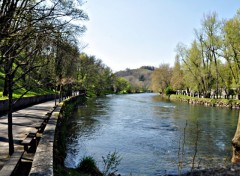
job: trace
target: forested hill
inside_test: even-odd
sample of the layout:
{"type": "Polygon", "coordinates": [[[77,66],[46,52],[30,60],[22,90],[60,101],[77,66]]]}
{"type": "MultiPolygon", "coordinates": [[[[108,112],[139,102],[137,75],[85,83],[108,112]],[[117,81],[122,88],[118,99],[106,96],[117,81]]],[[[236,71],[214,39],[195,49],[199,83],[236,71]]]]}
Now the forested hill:
{"type": "Polygon", "coordinates": [[[115,74],[117,77],[121,77],[127,80],[129,83],[131,87],[131,90],[137,92],[150,90],[151,76],[155,68],[156,67],[150,66],[143,66],[137,69],[129,69],[127,68],[126,70],[117,72],[115,74]]]}

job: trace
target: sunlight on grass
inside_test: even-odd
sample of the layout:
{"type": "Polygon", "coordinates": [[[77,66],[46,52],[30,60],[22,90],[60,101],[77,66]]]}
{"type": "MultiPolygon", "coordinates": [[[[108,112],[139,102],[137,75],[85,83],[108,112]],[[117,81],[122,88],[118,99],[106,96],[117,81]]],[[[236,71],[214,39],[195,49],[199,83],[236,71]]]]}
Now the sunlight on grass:
{"type": "MultiPolygon", "coordinates": [[[[26,93],[27,94],[23,96],[26,97],[30,97],[40,95],[54,94],[56,93],[52,90],[48,90],[41,88],[35,88],[30,91],[26,93]]],[[[16,99],[22,96],[26,91],[26,89],[24,88],[20,88],[22,89],[17,89],[13,91],[13,98],[17,98],[16,99]]],[[[3,96],[4,80],[2,79],[0,79],[0,100],[5,100],[9,98],[7,96],[3,96]]],[[[20,82],[15,83],[15,87],[21,87],[23,82],[22,81],[18,81],[20,82]]],[[[2,68],[0,68],[0,77],[2,77],[3,78],[5,74],[3,72],[2,68]]],[[[21,73],[21,70],[18,70],[17,75],[21,73]]]]}
{"type": "MultiPolygon", "coordinates": [[[[40,95],[55,94],[55,92],[51,90],[36,89],[32,91],[30,91],[25,95],[23,96],[26,97],[30,97],[40,95]]],[[[21,97],[22,94],[25,93],[26,90],[25,89],[21,89],[16,91],[13,93],[13,98],[17,98],[21,97]]],[[[3,96],[3,93],[4,92],[0,91],[0,100],[5,100],[9,98],[5,96],[3,96]]]]}

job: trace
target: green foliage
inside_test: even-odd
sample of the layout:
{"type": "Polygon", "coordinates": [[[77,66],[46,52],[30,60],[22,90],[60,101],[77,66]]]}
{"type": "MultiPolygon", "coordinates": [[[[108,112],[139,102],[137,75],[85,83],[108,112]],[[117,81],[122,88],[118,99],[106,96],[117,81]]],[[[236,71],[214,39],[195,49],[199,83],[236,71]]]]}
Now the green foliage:
{"type": "Polygon", "coordinates": [[[89,174],[80,172],[75,169],[68,168],[62,167],[57,167],[59,168],[55,168],[55,170],[54,175],[57,176],[89,176],[89,174]]]}
{"type": "Polygon", "coordinates": [[[175,94],[176,93],[171,87],[167,87],[164,92],[166,94],[164,95],[170,96],[171,94],[175,94]]]}
{"type": "Polygon", "coordinates": [[[182,95],[176,95],[172,94],[171,97],[172,100],[176,100],[185,101],[193,100],[201,102],[207,102],[211,104],[213,106],[217,103],[223,104],[222,103],[230,105],[240,104],[240,100],[226,99],[220,99],[204,98],[193,97],[182,95]]]}
{"type": "Polygon", "coordinates": [[[130,90],[127,92],[133,92],[131,93],[140,92],[145,92],[149,90],[150,90],[151,78],[151,76],[155,68],[151,66],[142,66],[141,68],[135,69],[127,69],[123,71],[120,71],[115,73],[116,77],[123,78],[128,81],[128,82],[130,86],[130,90]]]}
{"type": "Polygon", "coordinates": [[[166,68],[163,63],[159,68],[155,69],[152,75],[151,84],[153,91],[163,93],[166,88],[170,86],[175,90],[186,90],[191,93],[198,92],[205,98],[209,98],[211,96],[218,98],[222,98],[224,94],[227,98],[228,97],[234,94],[239,98],[240,92],[240,62],[239,64],[240,56],[239,52],[240,50],[240,13],[238,12],[236,16],[228,20],[219,20],[216,13],[209,13],[203,17],[200,29],[195,29],[195,38],[190,45],[178,44],[176,48],[176,59],[174,67],[169,69],[172,69],[172,75],[166,68]]]}
{"type": "Polygon", "coordinates": [[[115,79],[114,86],[114,90],[115,88],[114,92],[117,93],[123,94],[125,93],[129,93],[131,92],[131,88],[129,83],[128,82],[125,78],[121,78],[120,76],[120,78],[116,77],[115,79]]]}
{"type": "Polygon", "coordinates": [[[83,158],[80,163],[78,167],[77,166],[77,170],[83,171],[85,172],[89,172],[95,169],[96,167],[96,163],[94,159],[92,158],[94,157],[88,156],[87,156],[83,158]]]}
{"type": "Polygon", "coordinates": [[[80,90],[87,90],[88,96],[92,97],[95,96],[100,96],[112,91],[113,89],[114,77],[112,72],[110,68],[103,64],[101,60],[96,58],[95,56],[89,56],[83,53],[84,54],[81,54],[77,62],[78,65],[78,69],[76,73],[77,77],[76,79],[76,83],[80,90]]]}
{"type": "Polygon", "coordinates": [[[104,165],[103,174],[105,176],[111,175],[116,173],[118,171],[117,168],[118,167],[120,163],[122,158],[120,156],[115,150],[112,154],[110,151],[106,157],[102,157],[104,165]]]}
{"type": "Polygon", "coordinates": [[[119,154],[115,151],[116,152],[109,152],[107,156],[105,158],[104,156],[102,157],[104,166],[103,170],[101,173],[97,167],[96,162],[92,156],[87,156],[82,159],[79,164],[79,165],[76,170],[81,173],[87,173],[93,175],[101,176],[105,176],[114,175],[117,171],[117,167],[118,167],[120,163],[122,158],[121,158],[119,154]]]}
{"type": "MultiPolygon", "coordinates": [[[[49,90],[41,88],[36,88],[32,90],[27,92],[23,97],[30,97],[40,95],[56,94],[55,93],[53,90],[49,90]]],[[[24,88],[20,88],[22,89],[19,89],[15,91],[14,90],[13,97],[14,98],[16,99],[22,96],[26,91],[26,89],[24,88]]],[[[9,98],[7,96],[3,96],[2,91],[0,91],[0,100],[5,100],[9,98]]],[[[1,84],[0,86],[1,88],[1,84]]]]}
{"type": "Polygon", "coordinates": [[[169,86],[170,86],[171,79],[172,75],[172,68],[167,64],[162,64],[158,67],[160,68],[155,69],[152,75],[151,76],[151,86],[153,91],[157,92],[164,93],[164,90],[169,86]]]}
{"type": "MultiPolygon", "coordinates": [[[[53,90],[44,88],[39,86],[34,88],[30,91],[29,91],[23,96],[25,97],[29,97],[33,96],[40,95],[54,94],[55,92],[53,90]]],[[[17,98],[21,97],[21,95],[25,93],[27,90],[24,86],[24,84],[21,79],[21,81],[17,84],[17,87],[22,87],[13,91],[13,98],[17,98]]],[[[0,69],[0,96],[0,100],[5,100],[9,98],[7,96],[3,96],[3,94],[4,80],[2,79],[1,78],[4,78],[5,74],[4,74],[2,69],[0,69]]],[[[19,69],[16,74],[16,76],[20,76],[21,74],[21,69],[19,69]]],[[[36,84],[37,80],[36,80],[31,80],[34,81],[36,84]]]]}
{"type": "Polygon", "coordinates": [[[178,90],[182,90],[184,87],[183,72],[182,67],[180,61],[179,55],[177,55],[175,59],[175,63],[173,69],[172,77],[171,78],[170,83],[173,89],[178,90]]]}

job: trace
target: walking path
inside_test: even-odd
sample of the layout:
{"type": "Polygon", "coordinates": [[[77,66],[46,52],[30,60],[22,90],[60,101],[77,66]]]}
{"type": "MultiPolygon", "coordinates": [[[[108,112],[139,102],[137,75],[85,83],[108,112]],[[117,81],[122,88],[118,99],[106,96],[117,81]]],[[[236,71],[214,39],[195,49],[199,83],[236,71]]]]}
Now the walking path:
{"type": "MultiPolygon", "coordinates": [[[[50,101],[35,105],[29,107],[15,112],[13,114],[13,132],[14,146],[15,152],[17,151],[21,151],[23,152],[24,150],[22,145],[20,145],[21,143],[26,137],[29,133],[37,133],[38,129],[38,124],[41,124],[44,120],[48,111],[54,107],[55,103],[54,99],[53,101],[50,101]]],[[[8,149],[8,124],[7,115],[3,115],[5,116],[0,116],[0,170],[1,170],[5,163],[9,160],[8,149]]]]}

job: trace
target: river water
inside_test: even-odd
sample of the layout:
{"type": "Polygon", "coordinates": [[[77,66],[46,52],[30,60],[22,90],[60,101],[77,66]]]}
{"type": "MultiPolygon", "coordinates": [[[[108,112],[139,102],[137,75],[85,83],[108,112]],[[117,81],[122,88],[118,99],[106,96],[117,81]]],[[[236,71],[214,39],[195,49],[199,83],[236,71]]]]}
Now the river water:
{"type": "Polygon", "coordinates": [[[106,97],[89,100],[86,104],[81,105],[77,108],[71,121],[71,128],[69,128],[69,133],[67,145],[67,156],[65,160],[65,165],[71,168],[75,168],[84,156],[91,156],[96,160],[99,167],[103,168],[102,156],[106,157],[108,153],[116,151],[122,159],[117,171],[122,175],[155,175],[176,174],[190,170],[194,159],[194,167],[206,168],[221,165],[229,164],[231,156],[231,140],[235,132],[238,115],[238,111],[221,108],[207,107],[196,105],[190,105],[186,103],[166,101],[162,100],[157,94],[147,93],[145,94],[115,95],[110,95],[106,97]]]}

